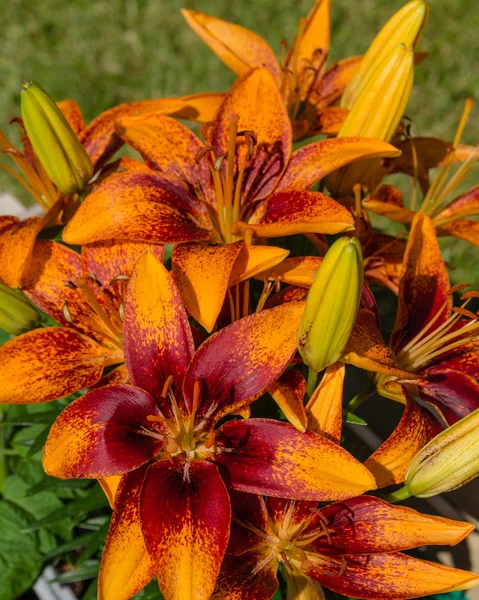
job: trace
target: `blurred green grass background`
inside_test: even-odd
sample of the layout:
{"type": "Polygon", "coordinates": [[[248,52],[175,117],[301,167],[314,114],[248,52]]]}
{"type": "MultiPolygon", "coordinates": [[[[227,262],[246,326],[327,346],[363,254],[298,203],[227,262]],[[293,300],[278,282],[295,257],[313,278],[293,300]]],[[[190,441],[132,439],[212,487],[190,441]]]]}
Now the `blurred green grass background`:
{"type": "MultiPolygon", "coordinates": [[[[179,11],[182,6],[202,11],[239,23],[262,35],[278,53],[281,39],[292,41],[299,17],[307,15],[313,0],[168,0],[42,0],[6,0],[0,49],[0,85],[1,128],[10,131],[7,119],[19,113],[19,92],[23,79],[29,78],[39,82],[57,100],[69,97],[77,100],[88,121],[104,110],[118,103],[146,98],[188,94],[209,90],[227,90],[235,77],[186,25],[179,11]]],[[[466,97],[479,98],[479,80],[477,76],[479,9],[478,0],[432,0],[431,16],[419,49],[431,54],[416,70],[415,87],[406,113],[412,120],[412,132],[417,135],[432,134],[452,140],[466,97]]],[[[332,37],[330,63],[339,58],[364,52],[383,23],[403,4],[403,0],[332,0],[332,37]]],[[[479,250],[460,241],[446,240],[445,259],[457,267],[453,274],[454,281],[474,281],[479,285],[479,250]]],[[[474,144],[479,130],[479,107],[475,107],[465,132],[464,142],[474,144]]],[[[19,190],[5,173],[0,173],[0,192],[9,190],[20,196],[19,190]]],[[[478,179],[476,170],[470,185],[478,179]]]]}

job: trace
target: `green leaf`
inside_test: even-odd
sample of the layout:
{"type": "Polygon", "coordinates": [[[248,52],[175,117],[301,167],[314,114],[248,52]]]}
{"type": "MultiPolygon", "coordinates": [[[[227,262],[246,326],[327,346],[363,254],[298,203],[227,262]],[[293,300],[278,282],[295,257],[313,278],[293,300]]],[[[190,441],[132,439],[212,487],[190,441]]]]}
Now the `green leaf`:
{"type": "Polygon", "coordinates": [[[364,420],[353,413],[346,410],[343,410],[343,421],[349,423],[365,426],[367,426],[367,424],[364,420]]]}
{"type": "Polygon", "coordinates": [[[51,581],[63,584],[64,583],[69,583],[73,582],[89,580],[97,577],[100,561],[98,560],[90,560],[80,567],[71,570],[67,572],[63,573],[51,581]]]}

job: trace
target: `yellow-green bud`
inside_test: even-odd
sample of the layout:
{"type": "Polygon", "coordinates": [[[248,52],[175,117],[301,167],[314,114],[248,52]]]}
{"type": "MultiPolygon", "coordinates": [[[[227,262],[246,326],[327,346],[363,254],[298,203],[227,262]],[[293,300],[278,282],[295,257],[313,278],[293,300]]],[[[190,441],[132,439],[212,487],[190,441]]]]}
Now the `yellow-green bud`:
{"type": "Polygon", "coordinates": [[[394,48],[401,44],[414,49],[418,44],[426,25],[429,13],[429,4],[422,0],[411,0],[395,13],[383,27],[369,47],[361,62],[357,72],[346,88],[341,99],[341,107],[350,109],[363,90],[372,72],[391,52],[394,48]]]}
{"type": "Polygon", "coordinates": [[[40,314],[36,309],[21,293],[0,284],[0,328],[9,333],[14,335],[18,335],[35,328],[40,324],[40,314]]]}
{"type": "Polygon", "coordinates": [[[361,92],[354,103],[337,137],[354,136],[368,137],[388,142],[393,136],[402,117],[410,96],[413,82],[414,64],[413,48],[400,44],[393,48],[370,73],[361,92]]]}
{"type": "Polygon", "coordinates": [[[41,87],[29,81],[24,83],[21,95],[21,107],[22,117],[26,131],[35,152],[50,178],[63,193],[70,194],[81,191],[93,175],[93,167],[89,156],[66,119],[53,100],[41,87]]]}
{"type": "Polygon", "coordinates": [[[363,262],[360,242],[355,238],[342,237],[333,244],[325,256],[317,273],[307,298],[305,310],[303,314],[298,333],[298,348],[305,364],[317,373],[339,360],[345,347],[356,319],[362,294],[363,274],[363,262]]]}
{"type": "Polygon", "coordinates": [[[465,484],[479,475],[479,408],[439,434],[418,452],[411,462],[405,474],[405,486],[410,495],[422,498],[430,497],[445,492],[453,490],[465,484]]]}

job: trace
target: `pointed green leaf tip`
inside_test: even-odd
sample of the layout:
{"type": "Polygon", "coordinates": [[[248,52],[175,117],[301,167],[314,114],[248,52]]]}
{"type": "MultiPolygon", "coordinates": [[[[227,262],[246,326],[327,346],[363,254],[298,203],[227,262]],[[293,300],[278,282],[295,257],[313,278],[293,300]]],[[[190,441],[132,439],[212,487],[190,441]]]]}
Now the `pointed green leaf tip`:
{"type": "Polygon", "coordinates": [[[25,81],[22,87],[21,96],[21,109],[23,122],[28,136],[35,152],[48,175],[58,188],[65,194],[71,194],[81,191],[93,175],[93,168],[90,158],[66,119],[50,96],[39,86],[31,81],[25,81]]]}
{"type": "Polygon", "coordinates": [[[305,308],[298,332],[298,348],[305,364],[316,372],[320,371],[339,360],[348,340],[358,312],[362,292],[363,276],[363,262],[360,242],[355,238],[342,237],[333,244],[323,260],[308,295],[305,308]]]}

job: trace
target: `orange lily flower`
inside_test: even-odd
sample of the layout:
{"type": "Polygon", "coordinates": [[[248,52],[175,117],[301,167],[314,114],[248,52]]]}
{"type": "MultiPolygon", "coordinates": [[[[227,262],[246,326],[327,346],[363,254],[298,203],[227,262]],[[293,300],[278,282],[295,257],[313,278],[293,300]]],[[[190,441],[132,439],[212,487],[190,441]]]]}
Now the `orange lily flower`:
{"type": "Polygon", "coordinates": [[[161,243],[171,243],[202,240],[230,242],[252,234],[264,238],[301,233],[337,233],[351,228],[354,221],[346,209],[324,194],[308,191],[314,183],[339,167],[361,158],[376,156],[395,156],[399,152],[386,143],[362,138],[351,138],[324,140],[308,145],[291,154],[292,137],[290,124],[273,76],[265,69],[256,69],[238,80],[227,95],[216,116],[216,120],[203,129],[207,139],[206,146],[188,129],[167,116],[161,115],[117,119],[118,134],[141,155],[150,169],[104,181],[87,198],[65,229],[64,240],[68,243],[87,243],[119,237],[161,243]]]}
{"type": "MultiPolygon", "coordinates": [[[[414,218],[404,257],[403,272],[399,289],[399,308],[390,344],[395,355],[398,367],[417,376],[413,381],[401,381],[413,396],[421,398],[435,407],[449,425],[479,407],[479,386],[476,381],[479,377],[479,364],[478,315],[465,308],[471,300],[479,296],[475,291],[462,294],[463,306],[452,308],[452,292],[469,286],[460,286],[451,289],[447,272],[436,237],[434,223],[428,216],[418,213],[414,218]]],[[[375,379],[376,388],[380,394],[405,403],[401,387],[394,377],[378,375],[375,379]]]]}
{"type": "Polygon", "coordinates": [[[137,262],[127,289],[124,310],[124,341],[127,366],[132,385],[114,385],[92,390],[68,406],[53,425],[44,450],[44,467],[47,473],[62,478],[123,476],[116,493],[114,512],[103,555],[99,579],[100,596],[105,599],[126,600],[140,590],[156,573],[164,598],[207,600],[212,594],[229,537],[231,506],[222,474],[235,489],[275,496],[292,496],[307,500],[346,499],[375,486],[369,471],[338,445],[314,433],[300,433],[288,424],[265,419],[231,420],[217,427],[223,417],[242,410],[261,395],[284,371],[295,353],[297,328],[305,305],[291,303],[241,319],[209,337],[195,353],[187,316],[172,277],[150,252],[137,262]]]}
{"type": "MultiPolygon", "coordinates": [[[[425,195],[418,210],[431,217],[438,236],[454,236],[479,246],[479,221],[467,218],[479,215],[479,185],[474,186],[451,201],[450,196],[453,191],[469,174],[479,158],[479,147],[468,147],[460,144],[460,139],[472,106],[472,101],[468,100],[454,141],[448,148],[443,142],[441,150],[438,141],[432,142],[426,138],[422,138],[423,143],[418,145],[420,138],[411,140],[409,152],[397,159],[397,168],[393,166],[391,172],[408,172],[418,180],[425,195]],[[440,164],[431,186],[428,181],[428,170],[440,164]],[[450,176],[452,167],[457,161],[461,164],[454,174],[450,176]]],[[[405,206],[400,192],[387,185],[387,191],[380,189],[375,193],[370,194],[363,202],[363,206],[373,212],[410,227],[417,211],[416,202],[416,188],[414,188],[409,208],[405,206]]]]}
{"type": "MultiPolygon", "coordinates": [[[[44,217],[31,217],[21,221],[16,217],[0,216],[0,281],[9,286],[15,288],[20,286],[22,278],[28,267],[34,242],[41,230],[51,226],[68,222],[80,202],[77,195],[66,196],[59,191],[50,179],[35,153],[26,135],[22,135],[23,152],[13,147],[7,137],[0,130],[0,149],[11,157],[20,171],[20,175],[5,164],[0,163],[0,167],[8,172],[18,180],[45,211],[44,217]]],[[[74,100],[66,100],[57,104],[89,155],[94,167],[94,173],[98,173],[124,143],[115,132],[114,121],[122,115],[136,115],[148,113],[171,114],[195,120],[210,120],[215,113],[223,96],[222,94],[200,94],[181,98],[172,98],[134,102],[120,105],[106,111],[86,126],[80,109],[74,100]]],[[[23,129],[22,120],[17,118],[12,120],[18,122],[23,129]]]]}
{"type": "Polygon", "coordinates": [[[287,589],[288,598],[324,599],[322,586],[342,595],[368,599],[387,598],[391,600],[400,600],[471,588],[479,583],[479,575],[412,557],[401,552],[427,544],[444,545],[456,545],[474,529],[472,524],[419,513],[409,508],[391,505],[375,497],[362,496],[328,505],[319,509],[314,502],[300,502],[275,498],[268,498],[232,491],[231,495],[232,507],[231,535],[225,559],[212,600],[231,600],[241,597],[269,600],[278,588],[277,572],[280,564],[287,589]]]}
{"type": "Polygon", "coordinates": [[[254,33],[236,24],[230,23],[197,11],[183,9],[182,12],[188,24],[222,61],[239,76],[243,76],[251,70],[260,67],[266,67],[272,75],[280,91],[293,127],[294,140],[321,133],[337,133],[348,110],[333,106],[340,98],[346,86],[359,67],[362,57],[356,56],[344,59],[336,63],[326,70],[330,41],[330,0],[317,0],[307,17],[300,19],[297,33],[289,52],[285,52],[286,43],[282,44],[282,55],[279,63],[268,43],[254,33]]]}
{"type": "MultiPolygon", "coordinates": [[[[102,380],[102,384],[129,380],[124,366],[122,339],[122,302],[127,280],[136,261],[145,252],[146,244],[120,243],[112,242],[84,247],[81,256],[59,243],[38,240],[34,245],[30,267],[24,280],[23,292],[51,318],[60,323],[61,327],[45,327],[32,330],[9,341],[0,348],[0,403],[36,403],[50,401],[94,385],[100,380],[105,367],[116,365],[102,380]]],[[[162,257],[162,248],[153,248],[158,257],[162,257]]]]}

